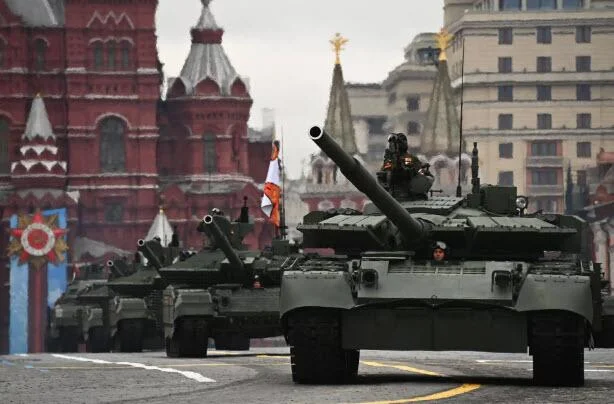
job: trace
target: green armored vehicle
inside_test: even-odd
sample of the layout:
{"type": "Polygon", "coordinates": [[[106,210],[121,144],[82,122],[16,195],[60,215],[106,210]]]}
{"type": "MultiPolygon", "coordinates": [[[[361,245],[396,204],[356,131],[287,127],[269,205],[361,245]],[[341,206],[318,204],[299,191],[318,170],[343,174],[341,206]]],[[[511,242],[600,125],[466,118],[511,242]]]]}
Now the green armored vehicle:
{"type": "Polygon", "coordinates": [[[301,383],[347,382],[357,374],[360,349],[403,350],[460,350],[527,353],[533,356],[533,378],[537,384],[576,386],[584,383],[584,347],[593,347],[592,332],[601,326],[600,267],[588,260],[586,222],[575,216],[552,214],[526,214],[527,198],[517,196],[515,187],[481,185],[478,176],[478,151],[475,143],[472,158],[472,193],[464,197],[429,197],[428,192],[433,180],[427,168],[416,164],[403,148],[396,150],[387,170],[374,177],[317,126],[310,130],[310,137],[337,165],[345,177],[373,201],[361,212],[334,213],[314,212],[307,214],[298,229],[304,233],[304,247],[327,247],[346,257],[342,265],[319,266],[303,265],[297,270],[285,271],[282,277],[280,304],[281,318],[285,336],[291,348],[293,381],[301,383]]]}
{"type": "MultiPolygon", "coordinates": [[[[107,281],[107,277],[101,266],[95,265],[91,265],[82,268],[69,284],[66,291],[58,298],[50,312],[49,321],[49,334],[48,351],[77,352],[79,343],[83,341],[83,318],[88,312],[88,300],[87,296],[84,301],[82,296],[92,292],[93,289],[97,289],[104,286],[107,281]]],[[[102,338],[100,328],[92,327],[92,334],[93,338],[98,340],[102,338]]]]}
{"type": "Polygon", "coordinates": [[[239,220],[232,222],[222,214],[206,215],[197,230],[208,234],[209,245],[201,251],[186,259],[159,269],[160,275],[170,284],[164,292],[163,314],[167,356],[172,357],[206,357],[209,337],[214,339],[216,348],[230,350],[248,350],[250,345],[250,338],[264,338],[282,335],[279,320],[279,289],[281,269],[296,265],[304,258],[300,255],[290,253],[289,242],[276,239],[270,251],[248,251],[242,243],[243,239],[253,226],[249,221],[248,208],[244,206],[239,220]]]}

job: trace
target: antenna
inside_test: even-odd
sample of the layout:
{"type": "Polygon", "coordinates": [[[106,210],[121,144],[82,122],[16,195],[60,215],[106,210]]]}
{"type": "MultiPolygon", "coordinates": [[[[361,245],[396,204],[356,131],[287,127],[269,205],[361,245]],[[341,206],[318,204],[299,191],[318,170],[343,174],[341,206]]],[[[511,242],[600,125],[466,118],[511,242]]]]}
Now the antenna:
{"type": "Polygon", "coordinates": [[[458,151],[459,155],[458,170],[458,180],[456,192],[456,197],[461,197],[462,195],[461,181],[462,159],[463,133],[463,107],[464,85],[464,70],[465,48],[465,38],[463,35],[462,42],[462,49],[461,72],[461,89],[460,112],[460,116],[459,139],[459,147],[458,151]]]}

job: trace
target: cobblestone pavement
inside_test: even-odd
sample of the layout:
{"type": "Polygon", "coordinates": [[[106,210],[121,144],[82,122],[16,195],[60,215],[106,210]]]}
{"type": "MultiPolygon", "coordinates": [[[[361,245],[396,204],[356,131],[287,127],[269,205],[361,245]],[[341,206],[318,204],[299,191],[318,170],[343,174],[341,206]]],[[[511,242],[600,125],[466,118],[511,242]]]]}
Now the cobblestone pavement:
{"type": "Polygon", "coordinates": [[[550,403],[563,402],[604,403],[614,401],[614,350],[586,351],[586,386],[581,388],[547,388],[532,385],[532,361],[528,355],[469,352],[412,352],[362,351],[358,379],[354,384],[338,386],[318,386],[298,385],[291,382],[288,348],[257,348],[247,352],[228,352],[211,350],[208,359],[170,359],[162,352],[147,352],[139,354],[91,354],[85,353],[0,356],[0,395],[2,403],[106,403],[123,402],[151,404],[218,402],[223,403],[399,403],[421,401],[504,403],[550,403]]]}

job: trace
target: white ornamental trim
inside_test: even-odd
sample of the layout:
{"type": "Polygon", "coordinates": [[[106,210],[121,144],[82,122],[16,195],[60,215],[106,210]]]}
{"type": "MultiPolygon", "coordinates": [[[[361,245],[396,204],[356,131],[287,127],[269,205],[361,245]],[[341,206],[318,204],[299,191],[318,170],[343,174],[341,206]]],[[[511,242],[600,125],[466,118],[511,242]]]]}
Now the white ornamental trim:
{"type": "Polygon", "coordinates": [[[21,237],[21,243],[25,251],[31,255],[39,257],[48,254],[55,244],[56,240],[55,236],[49,227],[42,223],[32,223],[25,228],[21,237]],[[39,248],[31,245],[29,239],[31,235],[41,237],[46,237],[45,244],[39,248]]]}
{"type": "Polygon", "coordinates": [[[158,185],[139,185],[141,186],[135,185],[98,185],[100,186],[92,185],[88,185],[78,186],[74,185],[67,188],[70,190],[111,190],[134,189],[159,189],[158,185]]]}
{"type": "Polygon", "coordinates": [[[25,145],[27,146],[23,146],[20,148],[20,152],[23,156],[24,155],[30,150],[34,150],[37,155],[39,156],[46,150],[50,151],[52,154],[57,155],[58,148],[56,146],[44,145],[25,145]]]}

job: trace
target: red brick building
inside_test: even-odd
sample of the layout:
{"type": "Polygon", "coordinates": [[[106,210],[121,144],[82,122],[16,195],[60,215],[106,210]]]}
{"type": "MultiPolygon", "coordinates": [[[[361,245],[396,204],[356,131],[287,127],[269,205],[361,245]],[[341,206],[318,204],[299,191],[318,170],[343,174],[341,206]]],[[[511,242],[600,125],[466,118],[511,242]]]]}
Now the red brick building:
{"type": "MultiPolygon", "coordinates": [[[[202,0],[203,10],[197,24],[191,31],[192,46],[180,76],[171,81],[166,101],[161,100],[162,67],[157,54],[155,17],[158,0],[87,1],[79,0],[0,0],[0,203],[4,229],[12,213],[60,207],[68,208],[70,262],[79,263],[133,250],[137,239],[144,237],[161,204],[186,246],[200,247],[203,239],[194,230],[197,221],[214,206],[236,217],[246,195],[253,214],[258,215],[263,178],[251,178],[250,172],[267,172],[271,139],[249,139],[247,126],[252,102],[246,82],[236,73],[222,47],[223,30],[217,26],[209,8],[209,0],[202,0]],[[30,114],[34,127],[26,128],[30,114]]],[[[246,240],[253,248],[270,243],[274,231],[261,217],[256,219],[256,231],[246,240]]],[[[0,270],[0,319],[7,317],[8,273],[0,270]]],[[[0,322],[0,352],[6,351],[5,324],[0,322]]],[[[9,238],[6,234],[0,241],[3,252],[9,238]]]]}

